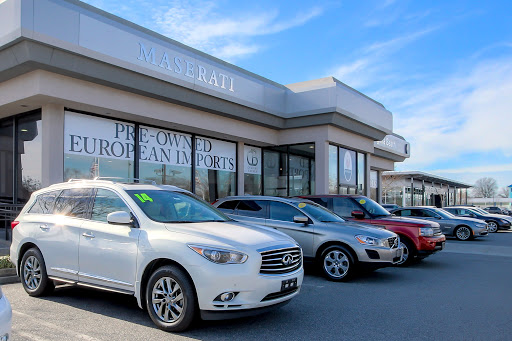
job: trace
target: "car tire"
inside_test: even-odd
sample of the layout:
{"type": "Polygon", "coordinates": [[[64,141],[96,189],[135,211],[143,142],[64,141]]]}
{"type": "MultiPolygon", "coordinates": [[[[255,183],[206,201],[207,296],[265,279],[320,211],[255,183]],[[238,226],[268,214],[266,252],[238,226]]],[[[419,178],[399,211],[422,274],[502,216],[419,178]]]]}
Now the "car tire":
{"type": "Polygon", "coordinates": [[[355,266],[355,262],[349,250],[345,247],[340,245],[330,246],[322,252],[319,262],[323,274],[328,280],[335,281],[347,281],[353,276],[356,271],[355,266]]]}
{"type": "Polygon", "coordinates": [[[489,221],[487,222],[488,226],[488,229],[489,233],[494,233],[498,231],[498,224],[494,221],[489,221]]]}
{"type": "Polygon", "coordinates": [[[52,292],[55,287],[54,282],[48,278],[44,259],[39,249],[35,248],[31,248],[24,253],[20,265],[20,276],[22,285],[24,289],[30,296],[37,297],[46,295],[52,292]]]}
{"type": "Polygon", "coordinates": [[[466,241],[472,239],[473,236],[471,228],[470,228],[467,226],[458,226],[454,231],[454,235],[458,240],[462,241],[466,241]]]}
{"type": "Polygon", "coordinates": [[[181,332],[188,328],[195,319],[197,308],[197,301],[193,284],[189,277],[179,268],[176,266],[169,265],[158,268],[150,277],[146,289],[146,304],[149,315],[153,322],[161,329],[168,332],[181,332]]]}
{"type": "Polygon", "coordinates": [[[400,240],[401,247],[403,248],[403,253],[402,260],[395,264],[395,266],[402,267],[404,267],[408,266],[413,263],[416,257],[417,251],[415,245],[408,239],[404,237],[401,237],[400,240]]]}

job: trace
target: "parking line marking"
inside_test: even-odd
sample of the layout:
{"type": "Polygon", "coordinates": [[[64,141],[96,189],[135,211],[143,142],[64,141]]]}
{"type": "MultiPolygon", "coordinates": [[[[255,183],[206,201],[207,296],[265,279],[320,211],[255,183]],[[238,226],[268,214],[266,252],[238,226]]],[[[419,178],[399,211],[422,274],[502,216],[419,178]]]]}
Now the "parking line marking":
{"type": "Polygon", "coordinates": [[[73,336],[73,337],[89,341],[100,341],[100,340],[90,336],[72,331],[68,329],[63,328],[39,318],[29,315],[13,310],[13,314],[23,318],[26,319],[31,319],[36,320],[39,325],[45,326],[49,328],[52,328],[62,333],[64,333],[73,336]]]}

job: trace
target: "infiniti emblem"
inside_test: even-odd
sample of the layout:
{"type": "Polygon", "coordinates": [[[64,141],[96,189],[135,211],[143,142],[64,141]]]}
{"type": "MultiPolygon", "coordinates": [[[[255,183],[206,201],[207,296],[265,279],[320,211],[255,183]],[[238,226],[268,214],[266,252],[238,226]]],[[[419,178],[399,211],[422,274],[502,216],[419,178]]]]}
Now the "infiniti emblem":
{"type": "Polygon", "coordinates": [[[282,263],[285,265],[290,265],[292,263],[293,259],[292,255],[290,254],[285,254],[282,258],[282,263]]]}

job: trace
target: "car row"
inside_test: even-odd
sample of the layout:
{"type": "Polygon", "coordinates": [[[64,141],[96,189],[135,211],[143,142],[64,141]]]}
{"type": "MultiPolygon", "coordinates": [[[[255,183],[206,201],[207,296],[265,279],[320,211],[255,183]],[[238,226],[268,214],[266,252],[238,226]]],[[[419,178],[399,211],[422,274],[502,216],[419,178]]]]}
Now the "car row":
{"type": "Polygon", "coordinates": [[[140,308],[145,309],[156,326],[166,331],[183,331],[196,319],[222,319],[254,315],[286,304],[300,292],[304,275],[303,261],[312,261],[329,281],[347,281],[362,271],[391,266],[406,266],[444,249],[447,234],[462,240],[488,235],[488,222],[469,217],[456,217],[446,211],[428,207],[399,208],[390,213],[375,201],[360,195],[318,195],[290,198],[259,196],[236,196],[223,198],[210,205],[188,191],[172,186],[138,182],[122,182],[112,179],[72,180],[34,192],[12,225],[11,258],[25,290],[31,296],[49,295],[58,283],[64,283],[127,294],[135,297],[140,308]]]}
{"type": "Polygon", "coordinates": [[[497,232],[499,230],[509,230],[512,226],[512,217],[504,215],[498,214],[492,214],[482,209],[476,207],[470,206],[449,206],[442,209],[456,216],[463,217],[467,217],[477,219],[486,222],[488,226],[488,231],[491,233],[497,232]]]}

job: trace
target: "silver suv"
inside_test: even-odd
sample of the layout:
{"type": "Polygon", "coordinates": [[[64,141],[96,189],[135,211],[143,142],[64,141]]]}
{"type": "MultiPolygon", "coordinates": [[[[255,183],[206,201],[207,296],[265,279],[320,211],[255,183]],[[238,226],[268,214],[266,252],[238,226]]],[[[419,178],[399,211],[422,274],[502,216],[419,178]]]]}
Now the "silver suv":
{"type": "Polygon", "coordinates": [[[283,305],[299,293],[303,278],[302,255],[301,249],[293,239],[278,231],[235,222],[207,203],[176,187],[94,180],[58,184],[35,192],[13,224],[13,238],[10,253],[26,292],[32,296],[40,296],[53,290],[55,283],[68,283],[136,296],[140,308],[146,308],[150,317],[159,328],[168,331],[181,331],[188,327],[197,314],[204,319],[217,319],[250,315],[283,305]]]}
{"type": "Polygon", "coordinates": [[[256,196],[244,196],[242,197],[229,197],[221,199],[213,204],[219,209],[236,220],[243,222],[271,227],[283,232],[292,237],[301,245],[305,258],[317,261],[327,279],[338,281],[346,280],[353,276],[358,270],[364,267],[372,269],[389,266],[397,263],[401,260],[403,251],[401,247],[398,235],[390,231],[364,224],[349,222],[323,207],[307,199],[287,198],[256,196]]]}

